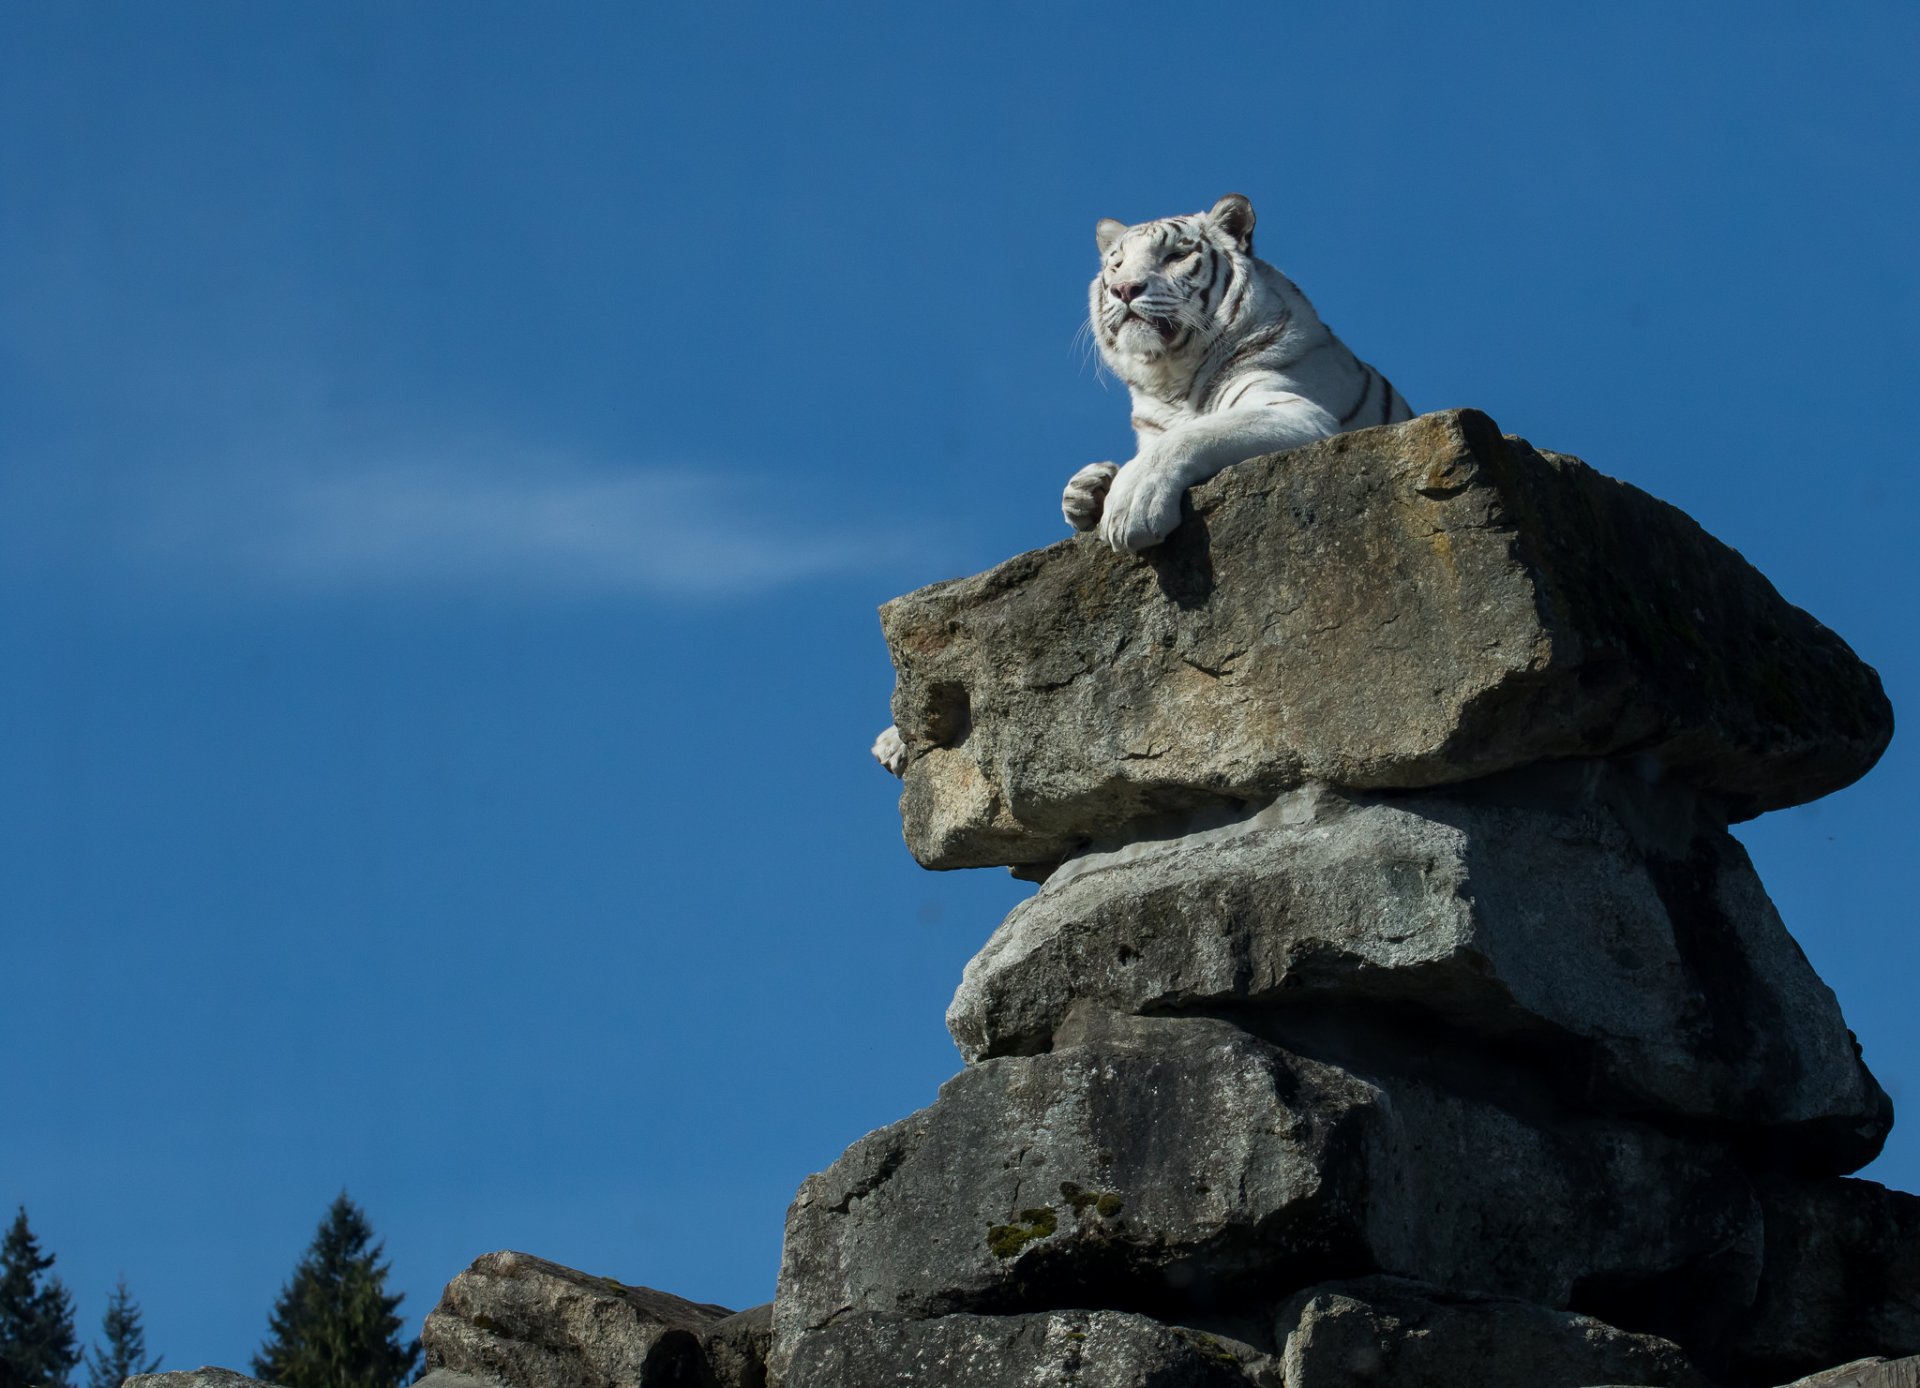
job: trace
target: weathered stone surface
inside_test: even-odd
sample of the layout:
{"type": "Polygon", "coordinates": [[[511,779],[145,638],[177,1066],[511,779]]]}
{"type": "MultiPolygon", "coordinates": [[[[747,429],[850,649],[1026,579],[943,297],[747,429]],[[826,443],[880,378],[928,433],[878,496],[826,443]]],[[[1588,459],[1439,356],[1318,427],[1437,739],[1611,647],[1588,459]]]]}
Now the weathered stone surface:
{"type": "Polygon", "coordinates": [[[893,1388],[900,1384],[924,1384],[931,1388],[1050,1388],[1060,1384],[1101,1388],[1283,1388],[1283,1380],[1272,1358],[1231,1339],[1113,1311],[1057,1311],[1017,1316],[954,1315],[919,1321],[889,1321],[866,1316],[851,1316],[803,1336],[781,1380],[782,1388],[893,1388]]]}
{"type": "Polygon", "coordinates": [[[583,1273],[520,1252],[484,1254],[450,1283],[422,1329],[427,1367],[491,1378],[509,1388],[663,1388],[667,1385],[716,1385],[720,1388],[758,1388],[762,1384],[768,1310],[735,1314],[720,1306],[693,1303],[661,1292],[583,1273]]]}
{"type": "Polygon", "coordinates": [[[721,1319],[708,1327],[703,1336],[707,1361],[716,1382],[716,1388],[765,1388],[766,1366],[770,1354],[772,1303],[767,1303],[721,1319]]]}
{"type": "Polygon", "coordinates": [[[1755,1303],[1736,1344],[1736,1357],[1754,1381],[1777,1383],[1871,1355],[1897,1359],[1920,1355],[1920,1197],[1864,1180],[1837,1179],[1811,1183],[1762,1187],[1760,1194],[1765,1230],[1764,1270],[1755,1303]]]}
{"type": "Polygon", "coordinates": [[[1891,1360],[1874,1356],[1797,1380],[1785,1388],[1920,1388],[1920,1357],[1891,1360]]]}
{"type": "Polygon", "coordinates": [[[1165,544],[1135,558],[1084,536],[894,600],[881,613],[898,678],[893,713],[910,755],[902,804],[909,847],[929,867],[1051,864],[1089,839],[1136,837],[1142,823],[1226,801],[1260,803],[1309,780],[1358,789],[1433,787],[1555,758],[1628,755],[1716,798],[1735,819],[1818,797],[1863,775],[1891,737],[1891,712],[1876,676],[1828,629],[1782,599],[1759,573],[1677,510],[1564,456],[1538,453],[1473,410],[1333,437],[1286,454],[1239,464],[1193,490],[1188,518],[1165,544]]]}
{"type": "Polygon", "coordinates": [[[775,1317],[775,1370],[804,1335],[851,1311],[914,1319],[964,1312],[1016,1313],[1062,1306],[1151,1307],[1166,1320],[1263,1303],[1305,1284],[1378,1270],[1579,1310],[1651,1299],[1677,1318],[1694,1314],[1699,1297],[1744,1307],[1758,1272],[1759,1216],[1745,1178],[1707,1151],[1630,1123],[1586,1120],[1529,1121],[1487,1103],[1449,1095],[1409,1078],[1382,1085],[1281,1050],[1220,1021],[1085,1016],[1052,1054],[984,1061],[948,1082],[934,1106],[858,1142],[832,1168],[806,1181],[790,1212],[775,1317]]]}
{"type": "Polygon", "coordinates": [[[968,966],[947,1020],[968,1060],[1041,1051],[1084,1000],[1133,1015],[1263,1009],[1283,1034],[1333,1009],[1340,1032],[1359,1035],[1395,1009],[1413,1009],[1468,1037],[1509,1046],[1511,1062],[1550,1072],[1557,1093],[1572,1106],[1737,1126],[1782,1158],[1838,1175],[1873,1159],[1891,1124],[1891,1106],[1861,1061],[1834,997],[1786,931],[1739,844],[1715,825],[1698,823],[1688,802],[1585,762],[1475,793],[1351,797],[1314,787],[1287,794],[1258,814],[1220,827],[1072,858],[1011,915],[968,966]]]}
{"type": "Polygon", "coordinates": [[[1596,1319],[1517,1301],[1448,1293],[1439,1288],[1400,1279],[1377,1277],[1311,1288],[1298,1294],[1280,1313],[1276,1327],[1286,1388],[1347,1388],[1371,1382],[1396,1388],[1574,1388],[1597,1383],[1659,1385],[1663,1388],[1706,1388],[1706,1381],[1675,1345],[1657,1337],[1625,1332],[1596,1319]]]}
{"type": "Polygon", "coordinates": [[[232,1370],[211,1366],[205,1366],[195,1370],[172,1371],[132,1376],[125,1380],[121,1388],[276,1388],[276,1386],[232,1370]]]}

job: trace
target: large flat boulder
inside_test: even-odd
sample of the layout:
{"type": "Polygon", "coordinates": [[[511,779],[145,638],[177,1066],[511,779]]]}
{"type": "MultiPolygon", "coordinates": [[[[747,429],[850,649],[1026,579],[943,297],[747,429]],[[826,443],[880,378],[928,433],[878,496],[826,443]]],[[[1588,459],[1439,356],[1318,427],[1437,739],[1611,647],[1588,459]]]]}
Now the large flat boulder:
{"type": "Polygon", "coordinates": [[[1679,511],[1565,456],[1538,452],[1473,411],[1448,411],[1235,465],[1191,492],[1188,517],[1165,543],[1139,557],[1115,553],[1092,537],[1079,537],[887,603],[881,617],[898,678],[892,711],[910,755],[902,804],[908,845],[925,866],[1049,865],[1088,840],[1131,838],[1155,818],[1225,802],[1261,802],[1310,780],[1358,790],[1431,788],[1554,758],[1619,756],[1697,789],[1735,819],[1811,799],[1850,783],[1872,766],[1891,736],[1892,715],[1876,674],[1821,623],[1783,600],[1761,574],[1679,511]]]}
{"type": "Polygon", "coordinates": [[[1070,1310],[1010,1316],[954,1315],[925,1320],[891,1320],[854,1314],[802,1336],[779,1379],[783,1388],[891,1388],[908,1383],[937,1388],[1008,1388],[1013,1385],[1083,1385],[1096,1388],[1286,1388],[1277,1364],[1269,1356],[1237,1341],[1184,1327],[1164,1325],[1138,1314],[1070,1310]]]}
{"type": "Polygon", "coordinates": [[[1460,1294],[1402,1279],[1378,1277],[1314,1287],[1297,1295],[1280,1313],[1276,1330],[1286,1388],[1353,1388],[1357,1384],[1389,1385],[1393,1388],[1577,1388],[1597,1384],[1657,1385],[1661,1388],[1708,1388],[1707,1381],[1675,1344],[1657,1337],[1623,1331],[1595,1318],[1511,1300],[1460,1294]]]}
{"type": "MultiPolygon", "coordinates": [[[[803,1186],[789,1214],[774,1324],[775,1369],[804,1337],[851,1313],[920,1320],[962,1313],[1018,1314],[1069,1305],[1114,1310],[1151,1306],[1162,1320],[1273,1307],[1295,1287],[1378,1270],[1564,1309],[1641,1301],[1682,1326],[1700,1321],[1703,1301],[1744,1308],[1758,1273],[1760,1218],[1746,1179],[1714,1151],[1628,1122],[1522,1116],[1489,1102],[1454,1096],[1410,1078],[1386,1085],[1289,1053],[1218,1020],[1085,1016],[1080,1036],[1047,1055],[986,1060],[948,1082],[934,1106],[867,1137],[803,1186]]],[[[1666,1333],[1666,1323],[1626,1326],[1666,1333]]]]}
{"type": "Polygon", "coordinates": [[[1776,1383],[1872,1355],[1901,1360],[1920,1356],[1920,1197],[1857,1178],[1762,1186],[1760,1196],[1765,1232],[1764,1268],[1754,1306],[1736,1343],[1736,1358],[1752,1381],[1776,1383]]]}
{"type": "Polygon", "coordinates": [[[475,1376],[507,1388],[680,1388],[686,1384],[712,1388],[762,1388],[769,1327],[767,1310],[736,1314],[721,1306],[690,1302],[670,1294],[575,1270],[525,1253],[505,1251],[483,1255],[450,1283],[423,1326],[422,1341],[428,1370],[475,1376]]]}
{"type": "Polygon", "coordinates": [[[1920,1388],[1920,1357],[1909,1357],[1898,1360],[1888,1360],[1878,1355],[1860,1360],[1796,1380],[1785,1388],[1920,1388]]]}
{"type": "Polygon", "coordinates": [[[1543,1073],[1567,1106],[1733,1129],[1741,1145],[1802,1168],[1842,1175],[1875,1157],[1891,1124],[1891,1105],[1864,1065],[1835,999],[1781,923],[1742,848],[1723,829],[1697,821],[1685,799],[1585,762],[1474,794],[1344,795],[1316,787],[1288,793],[1257,814],[1223,825],[1072,858],[1009,916],[966,969],[947,1021],[968,1060],[1044,1051],[1085,1003],[1136,1015],[1259,1013],[1276,1034],[1303,1036],[1324,1016],[1350,1046],[1403,1047],[1411,1017],[1501,1052],[1472,1060],[1483,1073],[1516,1063],[1543,1073]]]}

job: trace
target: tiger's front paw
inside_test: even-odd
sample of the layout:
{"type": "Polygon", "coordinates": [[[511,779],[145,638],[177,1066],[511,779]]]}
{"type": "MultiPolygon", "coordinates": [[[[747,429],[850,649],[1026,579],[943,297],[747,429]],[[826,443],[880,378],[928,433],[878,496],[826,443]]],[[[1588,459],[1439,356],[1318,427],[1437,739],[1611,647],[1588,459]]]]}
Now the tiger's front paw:
{"type": "Polygon", "coordinates": [[[1098,462],[1081,469],[1070,478],[1062,496],[1062,510],[1065,520],[1074,530],[1083,532],[1092,530],[1099,524],[1109,489],[1119,468],[1111,462],[1098,462]]]}
{"type": "Polygon", "coordinates": [[[889,726],[876,740],[871,749],[872,754],[886,770],[897,776],[904,776],[908,759],[906,746],[896,726],[889,726]]]}
{"type": "Polygon", "coordinates": [[[1100,535],[1116,550],[1135,554],[1162,541],[1179,525],[1186,484],[1176,468],[1155,466],[1146,459],[1137,459],[1119,472],[1107,497],[1100,535]]]}

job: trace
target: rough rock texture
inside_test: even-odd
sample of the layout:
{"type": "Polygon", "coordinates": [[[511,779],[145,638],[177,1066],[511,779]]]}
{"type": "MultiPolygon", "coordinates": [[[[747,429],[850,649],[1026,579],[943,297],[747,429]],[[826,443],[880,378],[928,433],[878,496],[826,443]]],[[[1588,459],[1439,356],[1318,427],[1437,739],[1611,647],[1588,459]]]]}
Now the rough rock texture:
{"type": "Polygon", "coordinates": [[[1910,1357],[1895,1361],[1875,1356],[1861,1360],[1797,1380],[1786,1388],[1920,1388],[1920,1357],[1910,1357]]]}
{"type": "Polygon", "coordinates": [[[766,1366],[770,1352],[772,1305],[767,1303],[724,1318],[708,1327],[703,1336],[707,1361],[715,1380],[714,1388],[763,1388],[766,1381],[766,1366]]]}
{"type": "Polygon", "coordinates": [[[1736,1358],[1752,1381],[1776,1383],[1864,1356],[1906,1357],[1920,1354],[1920,1197],[1864,1180],[1842,1179],[1805,1184],[1763,1186],[1760,1193],[1765,1231],[1764,1271],[1754,1308],[1736,1348],[1736,1358]]]}
{"type": "Polygon", "coordinates": [[[235,1371],[219,1367],[207,1366],[194,1370],[173,1371],[133,1376],[125,1380],[121,1388],[276,1388],[276,1386],[235,1371]]]}
{"type": "Polygon", "coordinates": [[[1052,864],[1089,839],[1132,837],[1156,818],[1227,801],[1260,803],[1309,780],[1358,789],[1434,787],[1556,758],[1625,755],[1704,792],[1735,819],[1814,798],[1850,783],[1873,765],[1891,735],[1891,712],[1876,675],[1841,641],[1680,512],[1569,457],[1539,453],[1470,410],[1330,438],[1283,455],[1240,463],[1192,491],[1188,517],[1166,543],[1136,558],[1083,536],[890,602],[881,616],[898,677],[892,712],[910,754],[902,806],[909,847],[927,867],[1052,864]]]}
{"type": "Polygon", "coordinates": [[[1067,1311],[1011,1316],[954,1315],[907,1322],[855,1315],[805,1337],[784,1376],[783,1384],[862,1388],[909,1384],[938,1388],[1044,1388],[1078,1384],[1090,1388],[1287,1388],[1272,1358],[1231,1339],[1116,1311],[1067,1311]]]}
{"type": "Polygon", "coordinates": [[[1234,466],[1193,492],[1183,526],[1142,557],[1075,540],[888,603],[882,616],[898,677],[893,710],[909,756],[901,807],[909,846],[928,867],[1008,865],[1041,883],[968,967],[948,1017],[968,1066],[927,1109],[864,1138],[802,1188],[789,1214],[768,1368],[782,1388],[928,1383],[1284,1382],[1285,1388],[1551,1388],[1617,1384],[1761,1388],[1864,1356],[1920,1353],[1920,1201],[1840,1178],[1878,1153],[1892,1115],[1838,1009],[1777,915],[1728,823],[1842,787],[1874,764],[1892,730],[1879,680],[1843,643],[1680,513],[1569,458],[1539,453],[1471,411],[1437,415],[1234,466]],[[1235,1349],[1194,1363],[1195,1334],[1235,1349]]]}
{"type": "Polygon", "coordinates": [[[1742,848],[1722,829],[1698,822],[1689,801],[1584,763],[1461,798],[1435,794],[1354,798],[1316,788],[1288,794],[1258,814],[1224,826],[1072,859],[1012,913],[969,965],[947,1019],[967,1059],[1043,1051],[1076,1007],[1088,1003],[1139,1015],[1257,1009],[1268,1032],[1301,1041],[1330,1014],[1340,1035],[1398,1044],[1389,1020],[1409,1009],[1462,1036],[1503,1046],[1573,1106],[1733,1126],[1783,1159],[1838,1175],[1872,1160],[1891,1125],[1891,1106],[1862,1063],[1835,999],[1781,923],[1742,848]]]}
{"type": "Polygon", "coordinates": [[[427,1366],[490,1378],[510,1388],[757,1388],[763,1383],[769,1308],[737,1315],[720,1306],[692,1303],[665,1293],[579,1272],[526,1254],[507,1251],[484,1255],[451,1282],[421,1332],[427,1366]]]}
{"type": "Polygon", "coordinates": [[[1576,1388],[1597,1383],[1659,1385],[1663,1388],[1707,1388],[1706,1381],[1676,1346],[1657,1337],[1627,1333],[1594,1318],[1515,1301],[1455,1294],[1423,1284],[1390,1277],[1319,1286],[1298,1294],[1280,1313],[1276,1332],[1286,1388],[1352,1388],[1356,1384],[1390,1385],[1394,1388],[1576,1388]]]}
{"type": "Polygon", "coordinates": [[[848,1311],[925,1318],[965,1311],[1011,1313],[1068,1305],[1153,1307],[1162,1320],[1257,1313],[1291,1290],[1325,1278],[1383,1270],[1567,1308],[1630,1311],[1645,1329],[1670,1316],[1697,1319],[1750,1301],[1761,1246],[1758,1210],[1745,1179],[1709,1152],[1632,1124],[1584,1118],[1540,1126],[1494,1106],[1402,1079],[1388,1089],[1340,1069],[1291,1055],[1224,1023],[1206,1020],[1087,1018],[1084,1038],[1048,1055],[984,1061],[949,1082],[935,1106],[868,1137],[803,1187],[790,1213],[775,1318],[775,1368],[802,1338],[848,1311]]]}

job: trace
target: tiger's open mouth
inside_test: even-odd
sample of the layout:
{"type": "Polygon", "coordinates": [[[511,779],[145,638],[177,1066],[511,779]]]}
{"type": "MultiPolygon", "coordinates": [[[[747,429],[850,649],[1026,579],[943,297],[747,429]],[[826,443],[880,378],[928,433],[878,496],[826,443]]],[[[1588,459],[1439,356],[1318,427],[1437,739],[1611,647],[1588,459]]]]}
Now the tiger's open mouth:
{"type": "Polygon", "coordinates": [[[1124,312],[1115,332],[1124,331],[1130,326],[1137,325],[1153,332],[1163,341],[1171,340],[1178,328],[1178,323],[1174,319],[1151,316],[1128,307],[1124,312]]]}

